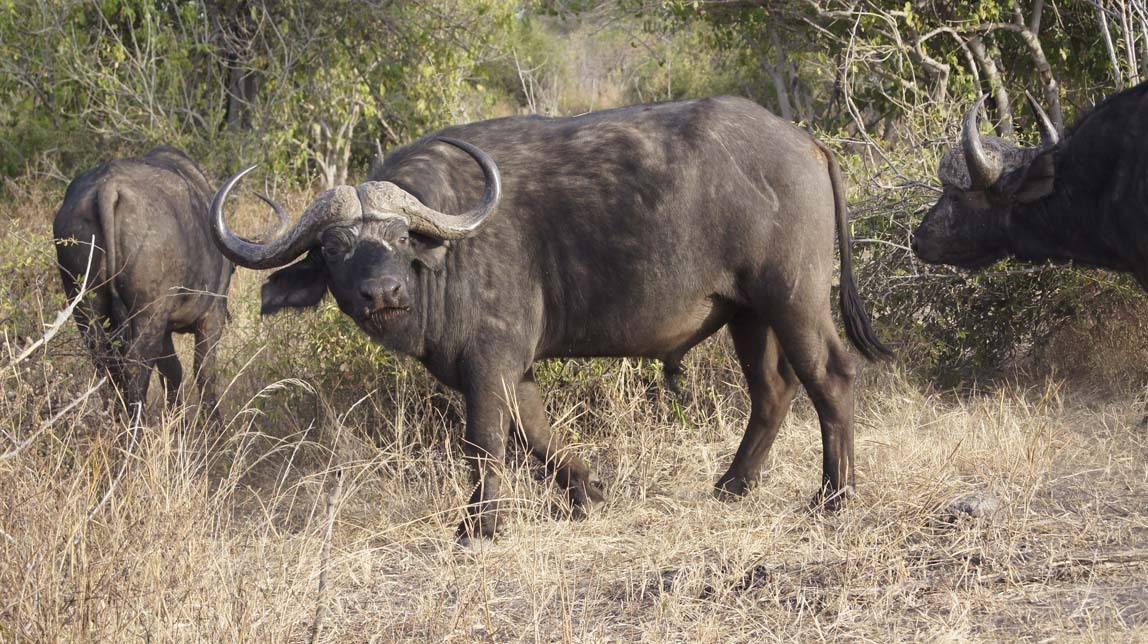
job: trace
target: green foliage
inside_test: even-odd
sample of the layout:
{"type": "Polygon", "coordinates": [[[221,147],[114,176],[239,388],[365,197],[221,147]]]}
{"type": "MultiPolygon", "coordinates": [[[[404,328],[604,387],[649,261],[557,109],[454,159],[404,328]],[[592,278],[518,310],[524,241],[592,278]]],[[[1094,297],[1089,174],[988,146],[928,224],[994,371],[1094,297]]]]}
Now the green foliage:
{"type": "Polygon", "coordinates": [[[64,308],[65,302],[60,288],[54,248],[50,241],[51,233],[50,219],[43,204],[56,202],[62,196],[57,192],[37,189],[27,190],[20,189],[16,198],[0,205],[0,221],[21,219],[21,225],[0,226],[0,244],[6,251],[0,255],[0,342],[9,342],[16,346],[23,345],[26,338],[40,338],[46,324],[53,322],[43,318],[45,312],[53,312],[64,308]]]}
{"type": "Polygon", "coordinates": [[[304,341],[304,355],[323,357],[321,363],[345,373],[360,374],[367,374],[394,362],[386,350],[357,327],[349,317],[341,312],[331,298],[326,298],[320,306],[315,325],[302,337],[304,341]]]}
{"type": "Polygon", "coordinates": [[[181,146],[212,168],[229,171],[241,161],[258,161],[287,176],[308,182],[316,175],[312,160],[339,154],[338,162],[365,168],[375,151],[374,140],[397,145],[460,118],[481,87],[472,70],[501,52],[495,45],[514,29],[516,2],[509,0],[430,0],[377,5],[351,1],[274,3],[198,1],[108,0],[97,3],[57,3],[46,0],[11,0],[0,6],[0,170],[9,178],[46,163],[59,175],[70,177],[102,156],[136,153],[159,143],[181,146]],[[316,133],[342,129],[347,135],[335,143],[316,133]],[[343,139],[350,140],[350,158],[342,158],[343,139]]]}

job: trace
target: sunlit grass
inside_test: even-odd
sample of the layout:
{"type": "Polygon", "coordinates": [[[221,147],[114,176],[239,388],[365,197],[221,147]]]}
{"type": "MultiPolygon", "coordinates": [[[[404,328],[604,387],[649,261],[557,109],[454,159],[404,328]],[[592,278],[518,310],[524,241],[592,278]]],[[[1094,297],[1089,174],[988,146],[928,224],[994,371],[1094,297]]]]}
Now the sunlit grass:
{"type": "MultiPolygon", "coordinates": [[[[760,487],[739,503],[716,501],[710,490],[737,448],[748,403],[725,337],[709,341],[686,361],[694,403],[684,409],[656,388],[657,368],[633,359],[542,369],[549,417],[604,482],[610,500],[583,522],[560,518],[561,494],[520,451],[507,464],[508,529],[500,539],[463,550],[452,540],[469,480],[458,446],[460,399],[439,390],[416,363],[361,354],[357,338],[327,327],[335,317],[321,312],[259,320],[256,306],[260,275],[240,270],[232,286],[232,319],[221,348],[222,426],[207,425],[189,406],[166,411],[153,395],[150,420],[140,425],[112,420],[107,386],[82,399],[96,378],[71,325],[45,349],[0,374],[0,484],[0,639],[16,641],[307,641],[320,615],[320,641],[726,641],[1050,639],[1125,641],[1148,638],[1148,514],[1143,500],[1148,492],[1143,400],[1132,392],[1107,399],[1085,398],[1057,381],[939,393],[893,366],[869,366],[857,390],[858,499],[838,514],[811,512],[806,504],[820,480],[821,452],[816,416],[802,395],[785,422],[760,487]],[[951,502],[971,495],[994,501],[996,510],[978,519],[951,512],[951,502]],[[78,398],[80,402],[17,454],[12,449],[78,398]]],[[[6,324],[4,365],[39,327],[63,307],[49,260],[41,260],[21,278],[33,286],[28,309],[6,324]]],[[[46,236],[47,204],[20,233],[30,240],[46,236]]],[[[254,223],[262,213],[245,202],[238,217],[254,223]]]]}

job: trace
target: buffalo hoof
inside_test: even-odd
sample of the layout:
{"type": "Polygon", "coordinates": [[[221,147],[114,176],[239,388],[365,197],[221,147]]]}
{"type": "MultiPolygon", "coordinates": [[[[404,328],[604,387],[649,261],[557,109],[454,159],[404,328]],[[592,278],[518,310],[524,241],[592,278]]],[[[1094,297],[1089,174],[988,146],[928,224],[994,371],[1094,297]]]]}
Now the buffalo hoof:
{"type": "Polygon", "coordinates": [[[676,377],[666,379],[666,388],[680,406],[684,408],[691,406],[693,403],[693,393],[687,388],[682,386],[680,379],[676,377]]]}
{"type": "Polygon", "coordinates": [[[754,482],[744,477],[727,473],[721,477],[715,485],[714,492],[715,497],[723,501],[734,501],[742,498],[748,494],[754,486],[754,482]]]}
{"type": "Polygon", "coordinates": [[[811,498],[809,505],[811,510],[830,512],[835,512],[840,510],[845,507],[849,501],[855,497],[855,492],[852,486],[846,486],[837,490],[832,490],[828,488],[823,488],[811,498]]]}
{"type": "Polygon", "coordinates": [[[456,540],[460,546],[469,547],[479,540],[493,540],[497,537],[500,527],[500,522],[496,513],[489,513],[481,515],[465,517],[456,530],[456,540]]]}
{"type": "Polygon", "coordinates": [[[693,404],[693,394],[687,389],[682,386],[677,378],[667,378],[660,384],[655,382],[648,385],[645,394],[647,400],[651,403],[656,404],[662,398],[668,394],[670,400],[677,403],[680,407],[685,408],[693,404]]]}
{"type": "Polygon", "coordinates": [[[468,534],[461,534],[456,537],[456,543],[459,548],[466,550],[476,551],[481,551],[486,543],[493,545],[495,541],[494,537],[472,536],[468,534]]]}

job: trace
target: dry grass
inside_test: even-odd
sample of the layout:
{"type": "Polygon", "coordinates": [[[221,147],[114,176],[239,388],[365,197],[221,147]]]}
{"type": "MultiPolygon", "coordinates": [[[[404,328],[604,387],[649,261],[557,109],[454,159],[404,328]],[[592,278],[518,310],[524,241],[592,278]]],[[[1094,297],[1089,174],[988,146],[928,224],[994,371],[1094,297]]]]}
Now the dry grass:
{"type": "MultiPolygon", "coordinates": [[[[606,483],[611,501],[584,522],[561,519],[556,489],[519,453],[508,466],[509,533],[495,542],[464,550],[452,543],[467,478],[457,446],[459,400],[439,392],[415,364],[374,357],[360,362],[340,335],[325,336],[336,359],[312,356],[324,314],[257,320],[254,308],[260,276],[243,271],[232,286],[233,318],[223,345],[226,426],[210,428],[180,409],[139,427],[113,424],[105,408],[106,389],[82,401],[24,450],[0,461],[0,639],[7,641],[308,641],[320,614],[319,641],[619,641],[718,642],[756,640],[1132,640],[1148,638],[1147,432],[1138,425],[1145,403],[1130,393],[1105,400],[1085,399],[1055,383],[938,394],[895,369],[869,367],[859,389],[857,420],[860,499],[837,514],[811,513],[805,503],[820,479],[820,444],[815,415],[803,397],[787,419],[760,488],[736,504],[714,500],[709,489],[733,454],[743,427],[748,400],[724,338],[709,342],[689,358],[688,380],[696,401],[684,410],[649,388],[655,369],[640,361],[593,362],[543,368],[551,419],[606,483]],[[997,511],[981,518],[952,515],[948,504],[972,493],[999,499],[997,511]]],[[[70,325],[44,352],[0,374],[0,456],[34,432],[96,381],[70,325]]],[[[7,357],[63,305],[45,253],[54,194],[27,198],[43,205],[0,213],[26,223],[4,239],[33,260],[3,279],[21,280],[30,310],[4,317],[7,357]]]]}

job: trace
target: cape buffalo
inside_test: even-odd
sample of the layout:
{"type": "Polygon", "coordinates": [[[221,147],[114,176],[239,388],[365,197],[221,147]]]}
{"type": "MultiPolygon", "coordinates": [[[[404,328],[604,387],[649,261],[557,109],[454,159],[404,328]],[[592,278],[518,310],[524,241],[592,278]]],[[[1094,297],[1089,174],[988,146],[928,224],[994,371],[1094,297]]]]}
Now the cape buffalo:
{"type": "Polygon", "coordinates": [[[512,117],[447,128],[391,152],[368,183],[325,191],[309,206],[291,232],[264,246],[238,239],[227,229],[222,208],[228,193],[248,169],[226,182],[212,203],[215,239],[225,254],[242,267],[281,267],[306,252],[305,260],[273,273],[262,288],[262,312],[313,306],[330,290],[342,311],[381,344],[419,359],[441,382],[462,392],[466,402],[465,453],[474,466],[475,490],[457,535],[463,540],[495,533],[501,466],[511,425],[566,490],[577,514],[602,496],[583,461],[571,455],[551,430],[532,370],[533,361],[550,357],[633,356],[660,358],[674,368],[691,347],[728,325],[749,386],[752,407],[745,435],[728,471],[715,483],[720,494],[741,495],[754,483],[800,380],[808,392],[820,417],[824,460],[820,500],[834,506],[854,484],[852,431],[854,362],[838,337],[830,309],[834,227],[838,230],[841,259],[840,298],[847,336],[866,357],[888,354],[873,334],[853,281],[844,187],[834,155],[810,135],[746,99],[724,97],[634,106],[564,118],[512,117]]]}
{"type": "Polygon", "coordinates": [[[978,269],[1010,255],[1026,261],[1073,261],[1085,265],[1132,273],[1143,287],[1148,288],[1148,82],[1108,97],[1081,118],[1062,141],[1034,101],[1033,106],[1044,133],[1040,147],[1022,147],[995,137],[979,135],[977,124],[978,102],[965,118],[960,145],[945,153],[938,172],[945,192],[914,232],[912,250],[924,261],[978,269]]]}
{"type": "Polygon", "coordinates": [[[195,372],[206,409],[214,409],[212,351],[220,337],[226,319],[226,294],[233,268],[209,239],[207,214],[213,190],[205,174],[193,160],[173,147],[156,147],[142,157],[107,161],[72,180],[53,224],[59,268],[66,294],[71,300],[85,283],[89,292],[74,314],[83,338],[99,366],[108,370],[129,408],[145,402],[152,365],[157,367],[166,384],[169,404],[175,400],[183,373],[172,343],[172,332],[195,333],[195,372]],[[85,274],[93,237],[95,248],[90,276],[85,274]]]}

